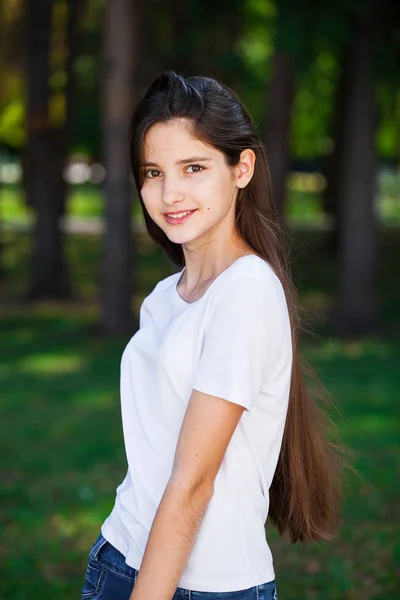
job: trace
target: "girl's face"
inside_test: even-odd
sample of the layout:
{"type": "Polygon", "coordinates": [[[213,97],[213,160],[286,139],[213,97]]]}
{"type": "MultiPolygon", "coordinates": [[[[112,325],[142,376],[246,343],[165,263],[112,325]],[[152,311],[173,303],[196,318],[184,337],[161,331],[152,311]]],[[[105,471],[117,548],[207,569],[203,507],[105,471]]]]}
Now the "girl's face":
{"type": "Polygon", "coordinates": [[[243,151],[238,165],[232,168],[228,167],[223,154],[213,147],[205,144],[192,135],[189,121],[182,119],[176,119],[165,123],[157,123],[150,128],[145,137],[144,146],[143,182],[141,193],[144,204],[151,218],[165,233],[172,242],[195,248],[202,246],[221,234],[233,234],[235,219],[235,205],[238,189],[245,186],[250,181],[254,167],[254,153],[251,149],[243,151]]]}

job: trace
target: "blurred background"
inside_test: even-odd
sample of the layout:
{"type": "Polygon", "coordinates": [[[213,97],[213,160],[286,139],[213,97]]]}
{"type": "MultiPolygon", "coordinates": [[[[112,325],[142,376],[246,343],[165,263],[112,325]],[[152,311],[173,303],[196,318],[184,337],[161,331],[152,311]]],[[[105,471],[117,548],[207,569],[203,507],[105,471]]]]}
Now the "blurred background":
{"type": "Polygon", "coordinates": [[[292,241],[293,274],[298,287],[304,324],[314,335],[304,336],[302,351],[317,370],[332,399],[339,431],[354,453],[351,461],[358,473],[347,476],[342,525],[338,536],[328,544],[290,546],[267,524],[267,534],[273,550],[281,600],[400,598],[400,549],[399,504],[400,298],[399,261],[400,239],[400,5],[397,0],[322,0],[303,3],[289,0],[0,0],[0,408],[1,414],[0,599],[68,599],[80,597],[88,550],[112,507],[116,488],[126,471],[119,407],[119,360],[124,347],[136,328],[139,305],[158,280],[174,271],[146,234],[129,172],[127,132],[134,105],[147,85],[165,68],[220,78],[238,93],[254,117],[270,160],[275,200],[292,241]]]}

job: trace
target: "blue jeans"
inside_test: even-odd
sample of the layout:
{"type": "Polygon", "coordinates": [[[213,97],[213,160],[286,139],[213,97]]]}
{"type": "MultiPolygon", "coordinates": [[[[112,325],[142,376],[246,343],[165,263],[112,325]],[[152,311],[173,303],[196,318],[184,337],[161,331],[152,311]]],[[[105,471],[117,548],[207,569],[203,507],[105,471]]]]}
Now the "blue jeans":
{"type": "MultiPolygon", "coordinates": [[[[100,534],[90,551],[85,583],[82,593],[82,600],[128,600],[135,584],[138,571],[128,566],[125,561],[125,557],[117,550],[100,534]]],[[[186,590],[178,587],[172,600],[278,600],[275,581],[267,583],[244,590],[229,592],[202,592],[186,590]]]]}

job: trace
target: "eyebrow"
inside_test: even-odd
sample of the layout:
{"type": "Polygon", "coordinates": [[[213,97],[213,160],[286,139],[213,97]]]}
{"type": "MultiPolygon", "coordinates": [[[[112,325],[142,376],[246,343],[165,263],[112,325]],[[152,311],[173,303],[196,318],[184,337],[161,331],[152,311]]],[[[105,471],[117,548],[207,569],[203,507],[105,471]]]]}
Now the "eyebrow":
{"type": "MultiPolygon", "coordinates": [[[[178,160],[174,163],[177,165],[188,164],[198,162],[211,161],[213,160],[209,157],[193,156],[195,157],[191,157],[183,159],[178,160]]],[[[144,162],[141,167],[147,167],[158,166],[157,163],[153,162],[144,162]]]]}

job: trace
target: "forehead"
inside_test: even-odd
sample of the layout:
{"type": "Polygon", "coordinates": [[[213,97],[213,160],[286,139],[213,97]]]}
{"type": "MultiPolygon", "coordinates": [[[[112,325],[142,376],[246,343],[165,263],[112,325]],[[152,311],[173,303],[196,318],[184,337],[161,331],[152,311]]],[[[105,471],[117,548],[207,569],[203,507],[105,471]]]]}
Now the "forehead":
{"type": "Polygon", "coordinates": [[[219,153],[215,148],[204,143],[195,137],[192,132],[190,123],[186,120],[182,119],[177,119],[164,123],[157,123],[151,126],[146,135],[144,140],[143,157],[146,162],[169,160],[173,161],[181,159],[189,154],[194,156],[201,155],[212,157],[219,153]]]}

